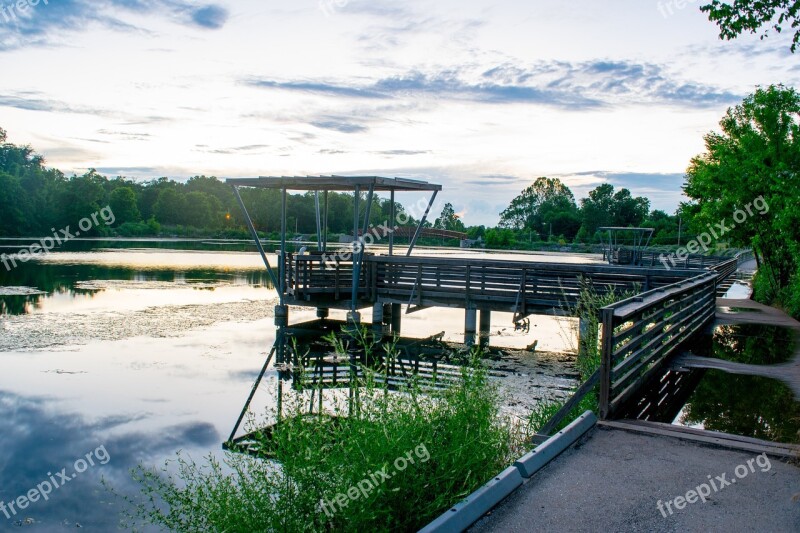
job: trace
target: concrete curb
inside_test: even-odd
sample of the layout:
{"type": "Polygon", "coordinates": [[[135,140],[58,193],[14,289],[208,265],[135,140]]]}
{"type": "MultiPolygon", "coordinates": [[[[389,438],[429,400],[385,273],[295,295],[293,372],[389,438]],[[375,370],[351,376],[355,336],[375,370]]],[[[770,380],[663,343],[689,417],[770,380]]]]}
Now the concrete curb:
{"type": "Polygon", "coordinates": [[[515,462],[514,466],[519,469],[523,477],[528,478],[573,444],[597,423],[597,419],[593,412],[587,410],[586,412],[542,444],[515,462]]]}
{"type": "Polygon", "coordinates": [[[591,411],[587,411],[561,431],[551,437],[535,449],[522,457],[486,484],[455,505],[422,529],[418,533],[455,533],[464,531],[519,487],[524,481],[573,444],[596,424],[597,418],[591,411]]]}

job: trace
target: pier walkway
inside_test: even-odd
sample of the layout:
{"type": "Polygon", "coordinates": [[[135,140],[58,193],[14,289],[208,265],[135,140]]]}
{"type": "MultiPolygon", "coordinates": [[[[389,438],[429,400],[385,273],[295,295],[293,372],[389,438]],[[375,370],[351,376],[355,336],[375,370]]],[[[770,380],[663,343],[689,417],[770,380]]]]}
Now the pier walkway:
{"type": "MultiPolygon", "coordinates": [[[[749,531],[800,532],[800,446],[769,442],[752,438],[643,420],[602,420],[573,445],[530,477],[495,508],[472,526],[470,532],[576,531],[646,531],[661,532],[684,531],[749,531]],[[713,480],[717,486],[703,502],[696,493],[713,480]],[[722,475],[729,484],[722,488],[718,477],[722,475]],[[686,503],[687,496],[696,502],[686,503]]],[[[800,333],[800,323],[778,310],[749,300],[718,298],[715,324],[761,324],[788,327],[800,333]]],[[[677,353],[667,364],[666,376],[679,373],[675,368],[706,368],[706,363],[677,353]]],[[[787,364],[762,366],[781,369],[786,375],[777,377],[791,383],[800,361],[800,350],[798,346],[787,364]]],[[[663,378],[664,385],[659,395],[669,388],[668,379],[663,378]]],[[[619,411],[624,416],[633,412],[629,408],[619,411]]]]}
{"type": "Polygon", "coordinates": [[[755,471],[738,480],[734,470],[756,457],[760,451],[755,445],[752,451],[719,448],[705,443],[670,436],[641,433],[601,423],[582,440],[540,471],[470,530],[477,532],[500,532],[507,533],[539,531],[624,532],[732,531],[800,532],[800,502],[792,502],[793,495],[800,492],[800,469],[775,457],[769,457],[770,469],[765,472],[754,462],[755,471]],[[702,500],[676,510],[673,500],[722,473],[732,484],[702,500]],[[664,504],[671,502],[671,514],[664,504]],[[659,499],[665,512],[658,510],[659,499]]]}

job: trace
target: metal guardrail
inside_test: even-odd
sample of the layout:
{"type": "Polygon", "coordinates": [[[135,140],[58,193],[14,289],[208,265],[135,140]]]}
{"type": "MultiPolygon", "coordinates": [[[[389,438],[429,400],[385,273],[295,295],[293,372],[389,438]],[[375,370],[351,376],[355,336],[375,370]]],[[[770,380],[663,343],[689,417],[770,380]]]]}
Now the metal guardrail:
{"type": "Polygon", "coordinates": [[[712,271],[672,285],[643,293],[637,296],[606,307],[601,310],[602,320],[602,343],[600,377],[600,417],[606,420],[657,370],[661,362],[683,342],[709,322],[714,316],[716,308],[716,287],[721,273],[712,271]]]}

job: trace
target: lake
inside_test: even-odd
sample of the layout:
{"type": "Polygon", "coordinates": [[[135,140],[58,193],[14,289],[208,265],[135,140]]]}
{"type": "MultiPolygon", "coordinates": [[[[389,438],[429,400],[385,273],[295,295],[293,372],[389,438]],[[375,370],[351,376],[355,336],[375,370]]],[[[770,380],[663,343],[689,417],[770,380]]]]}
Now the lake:
{"type": "MultiPolygon", "coordinates": [[[[18,522],[34,532],[79,525],[89,530],[106,531],[116,528],[123,503],[104,488],[101,478],[123,495],[136,493],[128,471],[139,463],[158,467],[181,450],[197,460],[212,454],[222,457],[221,444],[226,440],[275,339],[273,309],[278,297],[252,244],[242,241],[141,239],[132,241],[75,240],[59,251],[9,270],[0,265],[0,403],[4,415],[0,424],[0,496],[0,531],[18,522]],[[54,487],[44,500],[47,483],[54,487]]],[[[529,330],[515,330],[510,314],[492,313],[492,344],[501,348],[491,366],[500,375],[508,412],[521,414],[538,400],[565,398],[578,381],[574,363],[574,319],[532,316],[529,330]],[[537,341],[535,353],[523,349],[537,341]]],[[[403,334],[420,338],[444,332],[446,341],[463,341],[463,311],[434,309],[405,316],[403,334]]],[[[274,406],[277,373],[270,369],[254,402],[255,414],[274,406]]],[[[536,261],[602,262],[599,256],[539,253],[523,256],[536,261]]],[[[449,249],[424,249],[417,253],[467,257],[482,253],[449,249]]],[[[29,241],[0,239],[0,253],[13,254],[29,241]]],[[[315,310],[291,310],[292,323],[315,317],[315,310]]],[[[520,254],[508,253],[495,256],[521,259],[520,254]]],[[[331,318],[345,318],[334,311],[331,318]]]]}
{"type": "MultiPolygon", "coordinates": [[[[138,464],[159,467],[179,451],[198,461],[210,455],[222,457],[221,445],[227,439],[275,340],[274,313],[278,296],[253,245],[245,241],[144,239],[129,241],[78,240],[59,251],[9,270],[0,265],[0,408],[0,532],[19,524],[34,532],[80,526],[91,531],[115,530],[125,503],[106,488],[131,497],[138,493],[128,471],[138,464]]],[[[567,398],[579,381],[575,363],[575,319],[534,315],[525,329],[515,328],[510,313],[492,313],[490,368],[503,393],[505,413],[521,417],[540,401],[567,398]],[[536,342],[535,352],[526,348],[536,342]]],[[[685,377],[693,383],[690,397],[679,395],[676,406],[664,410],[664,422],[791,442],[800,426],[800,405],[786,386],[771,379],[694,370],[685,377]]],[[[695,353],[717,358],[763,364],[783,364],[794,351],[794,336],[778,328],[721,326],[712,335],[696,339],[695,353]]],[[[441,333],[452,344],[463,342],[464,315],[462,310],[428,309],[403,316],[403,335],[420,339],[441,333]]],[[[276,405],[278,373],[270,366],[249,412],[258,418],[276,405]]],[[[507,252],[492,257],[550,262],[601,263],[599,255],[507,252]]],[[[484,252],[429,248],[418,254],[472,257],[484,252]]],[[[13,254],[28,241],[0,238],[0,253],[13,254]]],[[[291,309],[292,324],[315,319],[315,309],[291,309]]],[[[750,288],[737,282],[727,296],[746,297],[750,288]]],[[[332,311],[331,318],[345,320],[345,312],[332,311]]],[[[271,263],[276,264],[273,243],[268,247],[271,263]]]]}

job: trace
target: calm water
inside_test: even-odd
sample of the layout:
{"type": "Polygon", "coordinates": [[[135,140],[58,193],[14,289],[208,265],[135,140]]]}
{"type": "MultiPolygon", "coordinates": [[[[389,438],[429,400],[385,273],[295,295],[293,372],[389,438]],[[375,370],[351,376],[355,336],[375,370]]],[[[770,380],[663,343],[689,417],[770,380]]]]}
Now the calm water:
{"type": "Polygon", "coordinates": [[[731,374],[720,370],[696,370],[692,372],[698,383],[673,423],[680,425],[736,434],[778,442],[796,443],[800,441],[800,390],[793,392],[791,378],[799,375],[800,361],[797,332],[789,328],[757,324],[719,325],[712,335],[697,340],[692,347],[695,355],[742,364],[781,368],[780,374],[790,381],[783,381],[764,376],[731,374]]]}
{"type": "MultiPolygon", "coordinates": [[[[221,455],[220,446],[227,437],[275,338],[272,309],[278,299],[261,262],[248,243],[143,240],[132,242],[75,241],[68,249],[8,271],[0,264],[0,407],[0,501],[10,503],[62,471],[73,472],[75,461],[99,449],[107,451],[108,460],[87,469],[48,496],[6,517],[0,507],[0,531],[8,530],[19,520],[32,532],[79,525],[92,532],[115,529],[122,505],[100,483],[101,476],[121,493],[134,492],[128,471],[139,462],[158,466],[181,449],[197,460],[209,454],[221,455]]],[[[507,347],[493,367],[503,373],[508,409],[522,411],[543,398],[564,398],[577,381],[572,357],[574,322],[543,316],[532,318],[530,331],[515,331],[509,314],[494,313],[492,323],[493,344],[507,347]],[[537,353],[521,350],[537,340],[537,353]]],[[[405,316],[403,332],[419,338],[445,331],[447,340],[462,341],[463,311],[429,310],[405,316]]],[[[258,413],[275,404],[276,374],[270,370],[253,404],[258,413]]],[[[25,241],[0,240],[0,254],[18,250],[25,241]]],[[[314,318],[314,310],[292,310],[292,322],[314,318]]],[[[596,256],[567,256],[573,262],[599,262],[596,256]]],[[[562,256],[538,253],[532,260],[563,260],[562,256]]],[[[425,253],[466,255],[452,250],[430,250],[425,253]]]]}

